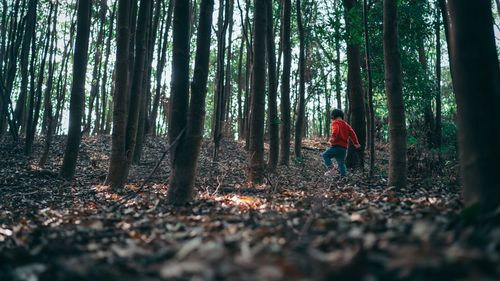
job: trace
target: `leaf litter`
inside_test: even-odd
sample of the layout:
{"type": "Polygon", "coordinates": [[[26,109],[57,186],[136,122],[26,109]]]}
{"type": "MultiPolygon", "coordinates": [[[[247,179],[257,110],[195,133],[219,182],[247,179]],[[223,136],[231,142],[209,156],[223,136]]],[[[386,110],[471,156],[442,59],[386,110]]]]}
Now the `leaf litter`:
{"type": "MultiPolygon", "coordinates": [[[[34,157],[23,157],[22,146],[2,141],[0,155],[0,280],[257,280],[497,280],[500,275],[500,231],[498,214],[482,223],[463,223],[463,205],[455,167],[451,166],[440,173],[434,171],[430,180],[424,176],[423,165],[414,165],[419,170],[410,170],[408,188],[400,190],[386,186],[385,178],[380,175],[371,180],[361,172],[351,173],[347,181],[325,178],[319,153],[325,145],[318,140],[305,140],[303,161],[291,163],[289,167],[279,167],[276,173],[266,174],[266,184],[251,187],[246,181],[247,156],[241,143],[227,141],[223,143],[219,161],[214,164],[211,159],[211,143],[205,142],[199,159],[194,201],[188,206],[176,209],[165,204],[168,187],[169,159],[165,160],[143,189],[138,188],[150,173],[167,144],[165,138],[148,139],[141,163],[130,168],[130,182],[122,192],[115,192],[103,185],[107,170],[110,137],[84,137],[81,148],[75,182],[67,182],[56,176],[63,154],[64,138],[56,137],[50,160],[42,170],[36,166],[42,143],[36,143],[34,157]]],[[[385,146],[378,146],[380,162],[387,162],[385,146]]]]}

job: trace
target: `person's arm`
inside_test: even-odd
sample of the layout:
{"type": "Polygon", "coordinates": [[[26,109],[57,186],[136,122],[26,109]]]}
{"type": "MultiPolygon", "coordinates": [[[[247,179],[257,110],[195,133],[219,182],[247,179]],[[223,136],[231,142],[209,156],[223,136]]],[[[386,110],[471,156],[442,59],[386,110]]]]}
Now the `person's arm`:
{"type": "Polygon", "coordinates": [[[333,145],[335,140],[338,136],[339,134],[339,128],[338,124],[337,124],[334,122],[332,122],[332,129],[331,127],[332,131],[331,136],[329,142],[330,140],[330,145],[334,146],[333,145]]]}
{"type": "Polygon", "coordinates": [[[360,148],[360,145],[356,134],[350,125],[349,127],[348,125],[349,133],[349,138],[353,141],[354,145],[356,148],[360,148]]]}

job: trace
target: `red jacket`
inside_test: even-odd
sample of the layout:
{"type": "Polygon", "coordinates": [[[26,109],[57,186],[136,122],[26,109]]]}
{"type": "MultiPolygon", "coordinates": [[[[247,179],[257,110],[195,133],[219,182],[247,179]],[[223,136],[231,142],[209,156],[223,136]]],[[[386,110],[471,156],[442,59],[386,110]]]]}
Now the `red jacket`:
{"type": "Polygon", "coordinates": [[[330,142],[331,146],[339,146],[347,148],[348,146],[348,142],[349,138],[352,140],[355,145],[359,144],[357,136],[351,126],[344,121],[340,119],[337,119],[332,121],[331,129],[332,133],[331,135],[330,142]]]}

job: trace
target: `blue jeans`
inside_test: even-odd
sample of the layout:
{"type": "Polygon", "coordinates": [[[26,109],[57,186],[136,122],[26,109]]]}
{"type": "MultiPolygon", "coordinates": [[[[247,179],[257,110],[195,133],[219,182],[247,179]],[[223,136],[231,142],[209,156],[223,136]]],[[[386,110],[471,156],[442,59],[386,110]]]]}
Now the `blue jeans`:
{"type": "Polygon", "coordinates": [[[326,151],[322,153],[322,156],[324,160],[324,164],[327,168],[331,169],[333,164],[332,162],[332,158],[335,158],[338,164],[339,172],[341,176],[345,176],[346,174],[346,168],[345,161],[347,153],[347,149],[343,147],[339,146],[335,146],[333,147],[329,147],[326,151]]]}

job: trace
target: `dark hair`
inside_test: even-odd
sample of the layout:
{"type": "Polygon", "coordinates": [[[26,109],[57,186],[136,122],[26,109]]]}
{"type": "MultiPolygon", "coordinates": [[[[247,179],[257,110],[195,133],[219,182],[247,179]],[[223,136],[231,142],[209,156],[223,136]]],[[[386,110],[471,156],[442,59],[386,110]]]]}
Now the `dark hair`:
{"type": "Polygon", "coordinates": [[[334,109],[331,113],[331,118],[333,119],[337,119],[335,118],[342,117],[340,118],[344,119],[344,112],[342,110],[338,109],[334,109]]]}

